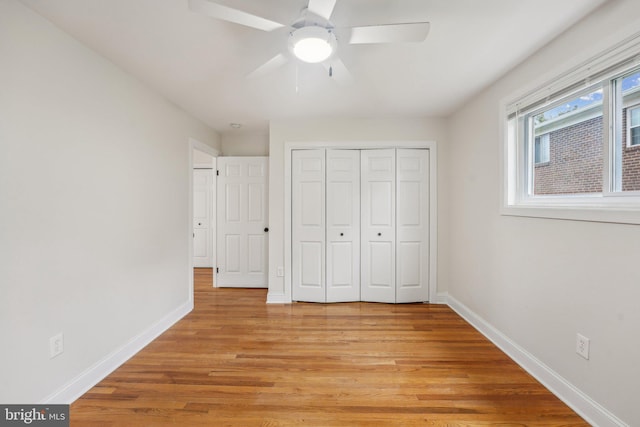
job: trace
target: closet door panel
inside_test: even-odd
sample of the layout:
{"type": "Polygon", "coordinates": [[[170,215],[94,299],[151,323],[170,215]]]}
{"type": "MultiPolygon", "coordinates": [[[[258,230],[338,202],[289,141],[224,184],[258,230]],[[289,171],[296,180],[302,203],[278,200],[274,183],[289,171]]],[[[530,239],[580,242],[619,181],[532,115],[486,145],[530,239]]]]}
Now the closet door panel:
{"type": "Polygon", "coordinates": [[[327,262],[327,273],[326,277],[327,291],[327,302],[335,302],[358,301],[360,297],[360,152],[356,150],[331,150],[326,151],[326,198],[327,216],[326,220],[327,262]]]}
{"type": "Polygon", "coordinates": [[[326,302],[325,270],[325,149],[317,150],[292,150],[292,297],[294,301],[326,302]]]}
{"type": "Polygon", "coordinates": [[[397,222],[396,231],[397,251],[396,302],[409,302],[426,301],[430,298],[428,293],[429,273],[429,151],[425,149],[397,149],[397,177],[396,181],[397,195],[397,222]]]}
{"type": "MultiPolygon", "coordinates": [[[[370,241],[368,246],[369,250],[369,255],[368,259],[369,283],[371,287],[389,288],[394,284],[393,275],[394,267],[392,262],[394,258],[393,247],[393,243],[389,241],[370,241]]],[[[392,301],[384,301],[388,302],[392,301]]]]}
{"type": "Polygon", "coordinates": [[[362,223],[361,254],[361,300],[373,302],[395,302],[396,271],[395,254],[396,250],[395,229],[396,196],[395,169],[395,149],[386,149],[384,150],[361,150],[361,206],[362,212],[361,219],[362,223]]]}
{"type": "Polygon", "coordinates": [[[321,242],[312,242],[304,241],[299,243],[300,255],[300,286],[304,288],[314,288],[323,289],[322,261],[323,257],[322,252],[323,250],[321,242]]]}

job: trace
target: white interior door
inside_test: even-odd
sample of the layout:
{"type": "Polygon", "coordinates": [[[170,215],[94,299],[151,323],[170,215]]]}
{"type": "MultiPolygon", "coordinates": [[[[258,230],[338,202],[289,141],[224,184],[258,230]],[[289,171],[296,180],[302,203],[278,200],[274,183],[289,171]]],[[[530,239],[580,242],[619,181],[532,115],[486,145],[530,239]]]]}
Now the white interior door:
{"type": "Polygon", "coordinates": [[[360,150],[326,150],[326,302],[360,301],[360,150]]]}
{"type": "Polygon", "coordinates": [[[204,267],[209,268],[213,267],[213,230],[214,224],[213,219],[214,173],[213,169],[194,169],[193,172],[193,233],[194,257],[193,259],[194,267],[204,267]]]}
{"type": "Polygon", "coordinates": [[[405,302],[428,301],[429,295],[429,150],[423,149],[398,149],[396,156],[397,171],[396,176],[397,213],[396,236],[396,302],[401,303],[405,302]]]}
{"type": "Polygon", "coordinates": [[[295,301],[326,302],[325,264],[325,149],[292,151],[292,282],[292,299],[295,301]]]}
{"type": "Polygon", "coordinates": [[[267,190],[268,168],[267,157],[218,157],[217,197],[217,268],[216,285],[222,287],[267,287],[268,283],[268,204],[267,190]]]}
{"type": "Polygon", "coordinates": [[[395,149],[382,149],[378,150],[361,150],[361,219],[362,223],[361,266],[361,301],[395,303],[396,253],[395,229],[396,199],[395,167],[396,163],[395,149]]]}

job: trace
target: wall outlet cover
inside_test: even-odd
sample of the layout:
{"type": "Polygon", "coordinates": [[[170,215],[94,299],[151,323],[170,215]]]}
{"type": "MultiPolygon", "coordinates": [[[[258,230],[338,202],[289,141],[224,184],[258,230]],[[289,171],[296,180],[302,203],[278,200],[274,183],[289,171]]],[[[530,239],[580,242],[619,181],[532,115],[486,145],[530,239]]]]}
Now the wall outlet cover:
{"type": "Polygon", "coordinates": [[[578,333],[576,339],[576,353],[585,359],[589,360],[589,355],[590,339],[578,333]]]}
{"type": "Polygon", "coordinates": [[[64,351],[64,340],[63,335],[64,334],[60,333],[56,335],[51,337],[49,342],[50,346],[50,358],[54,358],[60,354],[64,351]]]}

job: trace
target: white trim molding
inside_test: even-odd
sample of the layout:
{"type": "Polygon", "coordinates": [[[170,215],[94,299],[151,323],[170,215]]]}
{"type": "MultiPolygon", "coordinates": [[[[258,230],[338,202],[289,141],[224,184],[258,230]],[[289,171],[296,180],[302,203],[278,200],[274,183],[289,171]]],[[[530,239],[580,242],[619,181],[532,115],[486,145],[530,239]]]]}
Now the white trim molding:
{"type": "Polygon", "coordinates": [[[292,302],[290,297],[289,297],[283,293],[268,292],[267,297],[267,304],[288,304],[292,302]]]}
{"type": "Polygon", "coordinates": [[[555,395],[593,426],[604,427],[630,427],[552,369],[490,324],[476,313],[452,296],[448,295],[447,300],[450,307],[477,330],[493,343],[555,395]]]}
{"type": "Polygon", "coordinates": [[[191,299],[168,314],[145,331],[134,337],[118,349],[114,351],[80,374],[55,392],[43,399],[42,404],[71,404],[132,357],[185,316],[193,310],[193,300],[191,299]]]}
{"type": "Polygon", "coordinates": [[[448,303],[448,294],[445,292],[438,292],[435,297],[430,303],[435,304],[443,304],[447,305],[448,303]]]}

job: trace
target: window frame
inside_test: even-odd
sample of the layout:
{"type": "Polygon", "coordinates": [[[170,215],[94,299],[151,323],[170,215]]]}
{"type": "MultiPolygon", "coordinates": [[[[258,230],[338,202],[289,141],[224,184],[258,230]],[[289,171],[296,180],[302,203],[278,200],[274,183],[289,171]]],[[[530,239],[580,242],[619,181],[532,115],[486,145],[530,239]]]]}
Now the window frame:
{"type": "Polygon", "coordinates": [[[533,157],[534,161],[533,163],[533,167],[542,166],[546,165],[550,163],[550,133],[548,132],[538,136],[534,138],[534,153],[533,157]],[[545,148],[544,152],[545,156],[542,156],[542,150],[543,146],[545,148]],[[536,149],[536,145],[541,148],[538,150],[536,149]],[[545,142],[543,145],[543,137],[545,142]],[[541,154],[538,157],[537,154],[541,154]]]}
{"type": "Polygon", "coordinates": [[[632,110],[640,110],[640,102],[626,107],[627,111],[626,112],[626,124],[627,122],[626,131],[626,148],[640,148],[640,143],[636,144],[632,144],[632,135],[631,128],[640,128],[640,124],[631,127],[631,114],[632,110]]]}
{"type": "Polygon", "coordinates": [[[531,85],[514,96],[503,99],[500,103],[500,131],[503,144],[500,152],[502,193],[500,211],[501,215],[509,215],[572,220],[640,224],[640,191],[615,191],[615,141],[621,137],[621,126],[615,126],[622,120],[621,111],[616,113],[616,97],[614,81],[633,70],[640,69],[640,31],[610,48],[563,72],[549,73],[541,84],[531,85]],[[535,167],[534,144],[527,143],[525,117],[533,112],[546,109],[563,99],[581,93],[598,85],[602,84],[603,146],[603,189],[601,193],[550,195],[532,195],[532,174],[535,167]]]}

